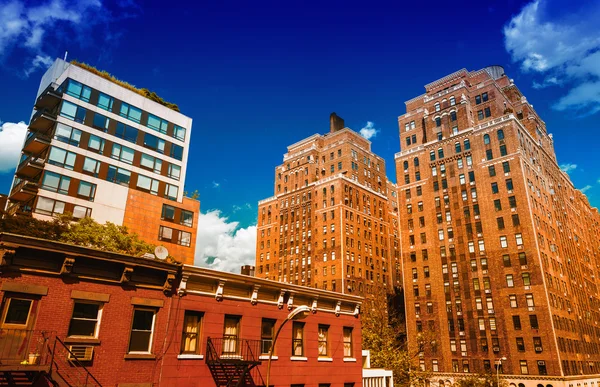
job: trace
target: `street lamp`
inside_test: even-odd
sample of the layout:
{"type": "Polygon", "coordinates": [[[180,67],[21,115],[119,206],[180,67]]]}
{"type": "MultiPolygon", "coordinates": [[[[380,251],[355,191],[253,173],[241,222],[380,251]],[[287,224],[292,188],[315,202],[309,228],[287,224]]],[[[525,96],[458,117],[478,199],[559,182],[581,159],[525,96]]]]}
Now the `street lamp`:
{"type": "Polygon", "coordinates": [[[500,387],[499,380],[499,370],[502,365],[502,361],[506,361],[508,359],[505,356],[499,359],[498,358],[497,375],[497,387],[500,387]]]}
{"type": "Polygon", "coordinates": [[[303,305],[297,307],[289,313],[287,317],[281,324],[278,329],[276,333],[270,349],[269,354],[267,369],[266,383],[266,387],[269,387],[270,374],[271,364],[272,357],[276,342],[281,331],[283,327],[288,321],[293,320],[300,320],[305,318],[310,314],[310,309],[307,305],[303,305]]]}

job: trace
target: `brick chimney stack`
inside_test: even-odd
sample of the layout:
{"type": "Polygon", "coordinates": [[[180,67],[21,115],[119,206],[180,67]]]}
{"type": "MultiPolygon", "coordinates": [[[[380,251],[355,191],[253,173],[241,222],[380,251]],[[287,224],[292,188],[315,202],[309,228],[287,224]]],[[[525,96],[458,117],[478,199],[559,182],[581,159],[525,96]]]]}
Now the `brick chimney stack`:
{"type": "Polygon", "coordinates": [[[330,114],[330,132],[332,133],[340,130],[344,128],[345,127],[344,120],[340,117],[334,112],[330,114]]]}

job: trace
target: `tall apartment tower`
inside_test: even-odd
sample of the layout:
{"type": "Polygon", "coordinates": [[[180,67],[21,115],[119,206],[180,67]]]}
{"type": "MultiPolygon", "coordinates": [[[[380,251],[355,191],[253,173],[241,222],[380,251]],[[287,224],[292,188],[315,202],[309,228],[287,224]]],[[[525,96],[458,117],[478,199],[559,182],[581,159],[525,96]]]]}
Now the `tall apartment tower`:
{"type": "Polygon", "coordinates": [[[376,283],[389,287],[400,285],[399,242],[398,231],[396,186],[386,179],[384,160],[371,151],[371,143],[359,134],[344,126],[344,121],[333,113],[331,117],[330,133],[323,135],[316,134],[289,146],[281,164],[275,168],[274,196],[259,202],[256,263],[256,276],[269,279],[339,292],[361,295],[368,294],[376,283]]]}
{"type": "Polygon", "coordinates": [[[544,122],[499,65],[477,71],[460,70],[425,86],[426,93],[406,102],[406,114],[399,117],[401,151],[395,156],[400,206],[401,253],[404,277],[408,338],[413,347],[420,331],[428,342],[420,359],[422,368],[433,372],[434,383],[469,373],[499,370],[512,386],[583,386],[598,379],[600,372],[600,298],[599,213],[558,167],[552,139],[544,122]]]}
{"type": "Polygon", "coordinates": [[[118,225],[125,225],[147,242],[165,246],[171,255],[187,263],[193,263],[199,202],[183,196],[192,122],[190,118],[164,105],[149,99],[122,83],[99,72],[57,59],[41,80],[20,161],[17,167],[7,209],[8,214],[27,213],[41,219],[49,219],[55,215],[70,212],[77,218],[89,216],[101,223],[109,221],[118,225]]]}

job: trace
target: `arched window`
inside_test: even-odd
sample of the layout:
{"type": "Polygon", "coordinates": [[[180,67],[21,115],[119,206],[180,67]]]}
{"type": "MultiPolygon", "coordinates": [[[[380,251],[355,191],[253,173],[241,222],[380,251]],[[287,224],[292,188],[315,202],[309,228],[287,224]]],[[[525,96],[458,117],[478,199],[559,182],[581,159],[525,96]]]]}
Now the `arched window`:
{"type": "Polygon", "coordinates": [[[444,158],[444,153],[442,148],[439,148],[438,151],[438,158],[444,158]]]}
{"type": "Polygon", "coordinates": [[[409,165],[408,161],[406,159],[403,163],[404,170],[407,170],[409,165]]]}
{"type": "Polygon", "coordinates": [[[460,142],[456,142],[455,145],[455,151],[456,153],[460,153],[461,151],[461,146],[460,142]]]}
{"type": "Polygon", "coordinates": [[[419,159],[415,157],[413,161],[413,163],[415,167],[419,166],[419,159]]]}
{"type": "Polygon", "coordinates": [[[502,129],[501,129],[497,131],[497,134],[498,140],[503,140],[504,138],[504,134],[502,129]]]}
{"type": "Polygon", "coordinates": [[[437,102],[436,104],[435,102],[435,106],[434,104],[435,110],[436,112],[440,111],[440,107],[441,107],[439,102],[437,102]]]}
{"type": "Polygon", "coordinates": [[[430,161],[434,161],[435,159],[435,153],[432,149],[432,151],[430,151],[430,161]]]}
{"type": "Polygon", "coordinates": [[[450,113],[451,121],[456,121],[457,117],[456,111],[453,111],[450,113]]]}
{"type": "Polygon", "coordinates": [[[486,144],[490,144],[490,136],[487,134],[486,134],[483,136],[484,144],[488,145],[486,144]]]}
{"type": "Polygon", "coordinates": [[[456,101],[455,102],[455,98],[456,97],[452,96],[449,101],[450,101],[450,105],[453,106],[455,105],[456,101]]]}
{"type": "Polygon", "coordinates": [[[464,147],[465,151],[468,150],[470,150],[470,143],[469,139],[465,139],[464,142],[464,147]]]}
{"type": "Polygon", "coordinates": [[[436,117],[435,119],[436,127],[440,127],[441,125],[441,119],[440,117],[436,117]]]}

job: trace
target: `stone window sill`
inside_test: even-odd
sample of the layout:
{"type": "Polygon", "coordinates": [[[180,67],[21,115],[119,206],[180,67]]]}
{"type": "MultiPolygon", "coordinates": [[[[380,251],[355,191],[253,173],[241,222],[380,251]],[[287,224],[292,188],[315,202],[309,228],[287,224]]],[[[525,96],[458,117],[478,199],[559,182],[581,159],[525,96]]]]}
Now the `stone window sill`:
{"type": "Polygon", "coordinates": [[[297,356],[293,356],[289,359],[292,361],[306,361],[309,359],[306,357],[297,356]]]}
{"type": "MultiPolygon", "coordinates": [[[[269,358],[269,356],[267,355],[260,355],[259,358],[259,360],[268,360],[269,358]]],[[[273,355],[271,358],[273,360],[278,360],[278,356],[273,355]]]]}
{"type": "Polygon", "coordinates": [[[204,359],[204,355],[198,354],[180,354],[176,357],[180,360],[200,360],[204,359]]]}
{"type": "Polygon", "coordinates": [[[124,359],[127,360],[152,360],[156,359],[156,355],[152,354],[142,354],[128,353],[130,354],[125,354],[124,359]]]}
{"type": "Polygon", "coordinates": [[[330,357],[319,357],[318,360],[320,362],[331,362],[334,360],[330,357]]]}
{"type": "Polygon", "coordinates": [[[355,362],[357,361],[356,358],[351,358],[347,357],[342,360],[345,362],[355,362]]]}

